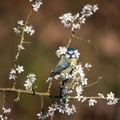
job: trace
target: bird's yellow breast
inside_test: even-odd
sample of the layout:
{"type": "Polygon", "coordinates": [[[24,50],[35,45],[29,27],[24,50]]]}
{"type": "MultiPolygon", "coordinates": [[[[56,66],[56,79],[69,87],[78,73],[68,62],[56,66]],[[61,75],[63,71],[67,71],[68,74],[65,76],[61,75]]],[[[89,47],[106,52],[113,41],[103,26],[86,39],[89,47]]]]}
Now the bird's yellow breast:
{"type": "Polygon", "coordinates": [[[77,64],[77,59],[73,58],[71,58],[70,61],[70,66],[61,72],[65,74],[66,73],[68,73],[69,74],[74,66],[77,64]]]}
{"type": "Polygon", "coordinates": [[[73,66],[75,66],[77,63],[77,59],[75,58],[71,58],[70,61],[71,61],[70,65],[73,66]]]}

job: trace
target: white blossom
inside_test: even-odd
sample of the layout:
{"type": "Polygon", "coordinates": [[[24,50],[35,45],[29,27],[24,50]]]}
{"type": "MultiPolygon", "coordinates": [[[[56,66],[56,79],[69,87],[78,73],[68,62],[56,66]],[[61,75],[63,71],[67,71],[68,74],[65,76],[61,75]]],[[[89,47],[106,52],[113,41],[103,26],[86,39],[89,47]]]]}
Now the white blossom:
{"type": "Polygon", "coordinates": [[[107,100],[107,104],[110,105],[116,105],[114,104],[118,103],[118,98],[115,98],[115,94],[111,92],[109,94],[108,93],[106,98],[107,100]]]}
{"type": "Polygon", "coordinates": [[[35,32],[35,29],[34,31],[33,26],[29,25],[31,26],[26,25],[24,29],[24,30],[28,35],[29,33],[31,37],[35,32]]]}
{"type": "MultiPolygon", "coordinates": [[[[59,111],[57,112],[64,114],[62,113],[67,113],[67,115],[70,115],[76,112],[76,109],[74,105],[73,105],[70,107],[68,103],[69,102],[66,103],[62,104],[64,103],[60,104],[58,104],[56,103],[52,105],[54,106],[50,107],[49,106],[48,114],[49,116],[53,116],[56,111],[59,111]]],[[[39,117],[41,115],[40,113],[39,117]]]]}
{"type": "Polygon", "coordinates": [[[71,75],[74,80],[78,82],[80,82],[81,78],[79,74],[78,76],[78,73],[76,71],[72,71],[72,75],[71,75]]]}
{"type": "Polygon", "coordinates": [[[83,90],[83,87],[80,85],[76,87],[76,89],[77,95],[78,95],[82,94],[83,90]]]}
{"type": "Polygon", "coordinates": [[[16,74],[16,70],[12,68],[10,72],[10,74],[16,74]]]}
{"type": "Polygon", "coordinates": [[[81,101],[81,102],[85,102],[87,99],[88,98],[84,97],[83,98],[81,101]]]}
{"type": "Polygon", "coordinates": [[[79,95],[78,93],[77,96],[75,98],[79,101],[81,101],[83,98],[83,96],[79,95]]]}
{"type": "Polygon", "coordinates": [[[48,118],[46,117],[49,117],[49,114],[47,113],[39,112],[41,113],[37,113],[37,114],[38,119],[42,119],[41,120],[48,118]]]}
{"type": "Polygon", "coordinates": [[[63,15],[59,17],[59,18],[64,25],[66,27],[70,27],[74,21],[74,16],[72,16],[72,13],[67,13],[63,15]]]}
{"type": "Polygon", "coordinates": [[[93,14],[92,9],[92,5],[88,4],[84,6],[81,12],[81,14],[87,17],[91,16],[93,14]]]}
{"type": "Polygon", "coordinates": [[[93,5],[93,6],[89,4],[86,4],[83,8],[81,12],[82,15],[86,17],[91,17],[89,16],[94,15],[92,14],[98,10],[98,6],[97,5],[93,5]]]}
{"type": "Polygon", "coordinates": [[[111,100],[107,101],[107,104],[110,105],[114,105],[118,103],[118,98],[114,98],[114,100],[111,100]]]}
{"type": "Polygon", "coordinates": [[[97,103],[98,102],[94,99],[92,98],[90,99],[89,100],[89,106],[94,106],[96,102],[97,103]]]}
{"type": "Polygon", "coordinates": [[[18,65],[16,69],[16,70],[19,74],[23,72],[24,72],[23,66],[18,65]]]}
{"type": "Polygon", "coordinates": [[[9,78],[10,80],[14,80],[18,77],[14,74],[9,74],[9,78]]]}
{"type": "Polygon", "coordinates": [[[18,22],[18,26],[19,25],[23,26],[24,25],[23,21],[24,22],[23,20],[18,20],[17,24],[18,22]]]}
{"type": "Polygon", "coordinates": [[[72,17],[74,17],[74,21],[78,19],[80,15],[78,12],[77,14],[72,17]]]}
{"type": "Polygon", "coordinates": [[[64,80],[69,79],[71,79],[71,75],[67,73],[62,73],[60,74],[61,76],[64,80]]]}
{"type": "Polygon", "coordinates": [[[72,103],[72,108],[73,112],[76,112],[76,108],[72,103]]]}
{"type": "Polygon", "coordinates": [[[88,69],[92,67],[91,63],[85,63],[85,67],[88,69]]]}
{"type": "Polygon", "coordinates": [[[66,47],[62,47],[60,46],[58,50],[57,49],[56,53],[59,58],[60,56],[65,54],[67,51],[66,47]]]}
{"type": "Polygon", "coordinates": [[[75,53],[76,58],[79,58],[80,54],[78,51],[79,50],[74,50],[74,55],[75,53]]]}
{"type": "Polygon", "coordinates": [[[36,75],[32,73],[31,73],[27,75],[27,80],[25,80],[24,86],[26,89],[27,90],[32,91],[32,87],[34,82],[35,82],[36,78],[36,75]]]}
{"type": "Polygon", "coordinates": [[[18,46],[18,50],[24,50],[25,49],[22,44],[19,44],[18,46]]]}
{"type": "Polygon", "coordinates": [[[72,73],[73,80],[74,79],[77,81],[81,81],[82,83],[82,85],[86,85],[87,83],[87,78],[85,78],[85,74],[83,70],[82,64],[80,63],[77,65],[76,65],[72,73]]]}
{"type": "Polygon", "coordinates": [[[65,113],[65,111],[64,107],[61,107],[58,109],[59,113],[63,113],[61,114],[65,113]]]}
{"type": "Polygon", "coordinates": [[[69,107],[68,105],[64,107],[67,109],[64,111],[68,114],[66,115],[70,115],[74,113],[75,111],[76,113],[76,109],[74,105],[71,106],[73,107],[69,107]]]}
{"type": "Polygon", "coordinates": [[[77,20],[79,17],[79,13],[77,13],[77,14],[72,17],[74,17],[74,21],[72,25],[72,31],[75,29],[80,29],[81,27],[81,26],[79,22],[77,20]]]}
{"type": "MultiPolygon", "coordinates": [[[[42,4],[42,0],[36,0],[32,5],[34,11],[37,12],[38,12],[38,10],[43,3],[42,4]]],[[[29,1],[32,2],[32,0],[29,1]]]]}
{"type": "Polygon", "coordinates": [[[33,91],[32,90],[32,82],[28,79],[27,79],[24,84],[24,86],[26,89],[27,90],[33,91]]]}
{"type": "Polygon", "coordinates": [[[8,117],[3,115],[0,115],[0,120],[8,120],[8,117]]]}
{"type": "Polygon", "coordinates": [[[82,77],[81,81],[82,85],[87,85],[88,78],[86,78],[82,77]]]}
{"type": "Polygon", "coordinates": [[[73,114],[73,112],[71,108],[69,106],[66,110],[66,113],[69,115],[73,114]]]}
{"type": "Polygon", "coordinates": [[[9,75],[9,79],[11,80],[15,80],[17,78],[16,74],[16,70],[13,68],[12,68],[9,75]]]}
{"type": "Polygon", "coordinates": [[[81,27],[79,23],[73,23],[72,27],[72,31],[75,29],[80,29],[81,27]]]}
{"type": "Polygon", "coordinates": [[[35,82],[36,78],[36,75],[33,73],[31,73],[27,75],[27,79],[28,79],[33,82],[35,82]]]}
{"type": "Polygon", "coordinates": [[[48,113],[50,116],[54,116],[54,114],[56,110],[54,107],[49,107],[48,113]]]}
{"type": "Polygon", "coordinates": [[[11,111],[11,109],[10,108],[6,109],[5,107],[1,108],[3,109],[3,113],[10,113],[11,111]]]}
{"type": "Polygon", "coordinates": [[[83,15],[79,18],[80,24],[85,24],[86,19],[84,15],[83,15]]]}
{"type": "Polygon", "coordinates": [[[97,4],[95,5],[93,5],[93,11],[95,12],[99,9],[97,4]]]}
{"type": "Polygon", "coordinates": [[[19,34],[21,32],[18,28],[14,27],[13,29],[15,33],[19,34]]]}
{"type": "Polygon", "coordinates": [[[3,113],[4,114],[0,115],[0,120],[8,120],[8,117],[6,116],[6,112],[7,114],[11,112],[11,109],[10,108],[6,109],[5,107],[1,108],[3,109],[3,113]]]}
{"type": "Polygon", "coordinates": [[[63,113],[61,114],[65,113],[65,109],[62,105],[58,105],[57,103],[57,107],[55,104],[55,108],[60,112],[58,113],[63,113]]]}
{"type": "Polygon", "coordinates": [[[88,4],[84,6],[81,12],[81,17],[79,13],[78,13],[74,15],[71,14],[73,13],[68,12],[70,13],[65,13],[65,14],[59,17],[60,21],[61,19],[61,23],[63,23],[65,27],[68,27],[66,28],[71,27],[72,27],[72,31],[77,30],[75,29],[80,29],[82,24],[85,24],[86,18],[87,17],[91,17],[89,16],[94,15],[92,14],[98,10],[98,6],[97,5],[93,5],[93,6],[89,4],[88,4]]]}
{"type": "Polygon", "coordinates": [[[80,64],[76,65],[75,69],[74,69],[76,72],[81,74],[82,72],[83,74],[83,68],[81,62],[80,64]]]}
{"type": "Polygon", "coordinates": [[[35,30],[33,28],[30,32],[30,36],[32,36],[35,32],[35,30]]]}
{"type": "Polygon", "coordinates": [[[80,76],[81,80],[85,78],[85,74],[83,70],[82,64],[81,63],[77,65],[76,65],[74,69],[74,72],[73,73],[77,75],[78,73],[80,76]]]}
{"type": "Polygon", "coordinates": [[[107,95],[106,99],[109,100],[114,100],[115,96],[114,98],[115,94],[111,92],[108,94],[107,95]]]}
{"type": "Polygon", "coordinates": [[[60,77],[59,73],[58,75],[55,75],[54,79],[58,80],[60,77]]]}
{"type": "Polygon", "coordinates": [[[67,27],[71,27],[72,25],[72,29],[80,29],[80,24],[75,21],[79,18],[79,13],[77,13],[77,14],[73,16],[72,13],[68,12],[70,13],[67,13],[63,15],[60,17],[59,18],[66,28],[67,27]]]}
{"type": "Polygon", "coordinates": [[[98,96],[102,99],[106,98],[105,97],[102,93],[98,93],[98,96]]]}

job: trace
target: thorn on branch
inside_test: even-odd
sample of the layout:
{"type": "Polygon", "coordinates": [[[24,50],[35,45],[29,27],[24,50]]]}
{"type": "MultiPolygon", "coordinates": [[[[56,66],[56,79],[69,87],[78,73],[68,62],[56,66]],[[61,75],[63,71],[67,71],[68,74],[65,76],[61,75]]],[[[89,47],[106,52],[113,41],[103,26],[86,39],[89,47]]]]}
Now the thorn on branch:
{"type": "Polygon", "coordinates": [[[17,98],[13,101],[16,102],[20,101],[20,92],[18,92],[18,95],[17,98]]]}
{"type": "Polygon", "coordinates": [[[36,89],[32,87],[33,96],[34,95],[36,94],[35,90],[36,89]]]}

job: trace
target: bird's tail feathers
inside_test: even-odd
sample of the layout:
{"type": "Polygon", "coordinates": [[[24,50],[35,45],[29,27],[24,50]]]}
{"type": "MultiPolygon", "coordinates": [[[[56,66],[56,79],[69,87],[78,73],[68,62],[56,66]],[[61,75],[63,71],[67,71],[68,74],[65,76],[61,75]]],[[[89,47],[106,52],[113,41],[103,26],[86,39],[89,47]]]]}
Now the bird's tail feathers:
{"type": "Polygon", "coordinates": [[[53,77],[48,77],[48,79],[44,82],[47,83],[52,79],[52,78],[53,77]]]}

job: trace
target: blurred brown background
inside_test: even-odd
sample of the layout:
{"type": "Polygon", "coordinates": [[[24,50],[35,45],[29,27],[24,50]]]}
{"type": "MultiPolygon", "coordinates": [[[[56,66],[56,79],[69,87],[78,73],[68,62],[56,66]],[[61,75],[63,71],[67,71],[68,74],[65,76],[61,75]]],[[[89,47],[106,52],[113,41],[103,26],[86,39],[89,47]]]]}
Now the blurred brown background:
{"type": "MultiPolygon", "coordinates": [[[[89,96],[93,96],[100,92],[104,93],[108,93],[113,90],[117,97],[120,97],[120,33],[120,0],[84,0],[43,0],[43,4],[40,9],[37,13],[34,12],[31,17],[30,22],[35,28],[36,32],[33,37],[26,36],[26,40],[32,42],[31,46],[26,46],[26,50],[22,53],[18,62],[19,64],[24,66],[25,71],[19,78],[17,82],[17,88],[24,88],[23,84],[27,74],[31,72],[37,74],[37,79],[36,83],[38,91],[46,92],[48,86],[45,84],[45,80],[49,74],[51,70],[55,65],[57,63],[58,59],[55,54],[56,49],[60,46],[65,46],[70,36],[70,29],[65,29],[58,18],[58,17],[68,12],[72,12],[74,14],[80,11],[86,3],[98,4],[99,10],[91,17],[87,19],[86,23],[76,34],[85,40],[83,41],[75,39],[71,46],[79,50],[81,54],[79,61],[84,64],[86,62],[91,62],[93,66],[90,72],[85,73],[89,79],[88,83],[94,82],[99,78],[97,77],[104,76],[100,83],[96,85],[86,89],[85,95],[89,96]],[[90,43],[85,42],[86,40],[90,40],[90,43]]],[[[12,87],[12,82],[8,78],[8,77],[13,60],[16,53],[18,42],[19,44],[19,39],[13,31],[13,27],[17,26],[17,20],[21,19],[25,20],[31,6],[28,0],[5,0],[0,2],[0,87],[12,87]]],[[[61,120],[61,119],[72,120],[120,120],[120,103],[115,106],[107,106],[105,101],[99,101],[95,107],[89,107],[87,102],[82,104],[77,102],[73,101],[77,108],[77,112],[71,116],[56,114],[54,119],[61,120]]],[[[31,96],[22,95],[21,100],[17,103],[13,103],[13,101],[17,95],[12,93],[10,94],[6,94],[6,108],[11,107],[12,111],[9,117],[15,120],[37,120],[36,113],[40,112],[40,98],[31,96]]],[[[0,110],[2,106],[2,93],[0,93],[0,110]]],[[[48,99],[45,99],[45,104],[49,105],[48,99]]],[[[54,88],[52,89],[57,89],[57,86],[54,88]]]]}

